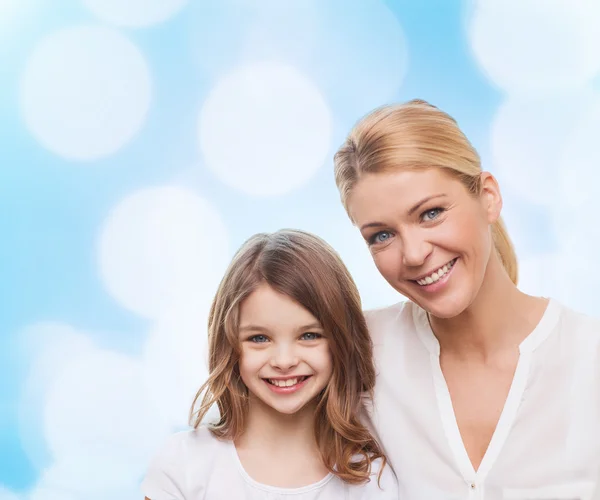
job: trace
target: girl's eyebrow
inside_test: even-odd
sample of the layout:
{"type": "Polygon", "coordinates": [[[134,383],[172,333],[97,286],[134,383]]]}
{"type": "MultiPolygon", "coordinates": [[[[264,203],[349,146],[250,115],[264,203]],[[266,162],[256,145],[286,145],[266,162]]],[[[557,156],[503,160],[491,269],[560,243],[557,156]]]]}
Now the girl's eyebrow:
{"type": "Polygon", "coordinates": [[[320,323],[316,322],[315,322],[299,327],[298,330],[300,331],[314,329],[323,329],[320,323]]]}
{"type": "MultiPolygon", "coordinates": [[[[244,325],[240,326],[239,331],[245,331],[264,332],[268,332],[267,328],[261,326],[249,324],[250,325],[244,325]]],[[[301,326],[296,330],[300,331],[314,329],[323,329],[320,323],[316,322],[314,322],[301,326]]]]}
{"type": "Polygon", "coordinates": [[[250,331],[265,332],[269,330],[265,328],[257,325],[243,325],[238,329],[241,331],[250,331]]]}

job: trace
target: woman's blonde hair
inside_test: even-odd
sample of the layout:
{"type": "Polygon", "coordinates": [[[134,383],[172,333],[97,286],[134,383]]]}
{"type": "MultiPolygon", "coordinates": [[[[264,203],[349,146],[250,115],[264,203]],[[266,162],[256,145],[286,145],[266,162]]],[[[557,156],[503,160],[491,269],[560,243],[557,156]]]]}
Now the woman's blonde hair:
{"type": "MultiPolygon", "coordinates": [[[[363,173],[387,172],[401,168],[415,169],[437,167],[456,177],[475,197],[481,193],[481,161],[477,152],[451,116],[425,101],[416,99],[403,104],[385,106],[375,110],[359,121],[351,131],[347,139],[334,156],[335,178],[342,202],[348,212],[348,196],[363,173]]],[[[510,279],[516,284],[518,280],[518,266],[515,252],[502,219],[498,218],[491,228],[495,248],[510,279]]]]}
{"type": "Polygon", "coordinates": [[[263,282],[289,297],[305,308],[320,322],[328,339],[332,360],[332,375],[328,384],[319,396],[315,419],[315,434],[325,466],[334,474],[349,483],[359,483],[369,480],[372,460],[385,457],[379,445],[361,421],[363,397],[372,395],[375,379],[371,340],[362,311],[360,297],[351,276],[338,255],[326,242],[316,236],[297,230],[282,230],[271,234],[261,233],[252,237],[238,250],[221,282],[211,307],[208,326],[209,350],[209,378],[196,395],[190,413],[191,424],[197,428],[210,408],[216,403],[221,419],[208,427],[217,438],[234,440],[244,431],[248,405],[248,392],[239,374],[240,345],[238,334],[240,304],[263,282]]]}

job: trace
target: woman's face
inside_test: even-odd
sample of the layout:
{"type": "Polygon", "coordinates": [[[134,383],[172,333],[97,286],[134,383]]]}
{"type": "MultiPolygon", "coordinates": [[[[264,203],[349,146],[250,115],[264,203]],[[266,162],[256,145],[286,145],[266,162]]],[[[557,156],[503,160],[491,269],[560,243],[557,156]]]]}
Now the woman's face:
{"type": "Polygon", "coordinates": [[[359,181],[350,194],[348,201],[349,213],[369,246],[375,263],[382,276],[399,292],[416,303],[436,317],[447,318],[457,316],[472,303],[482,285],[493,245],[490,226],[499,216],[502,202],[497,183],[490,173],[481,174],[482,190],[479,196],[471,195],[462,183],[440,168],[401,170],[388,173],[366,174],[359,181]]]}

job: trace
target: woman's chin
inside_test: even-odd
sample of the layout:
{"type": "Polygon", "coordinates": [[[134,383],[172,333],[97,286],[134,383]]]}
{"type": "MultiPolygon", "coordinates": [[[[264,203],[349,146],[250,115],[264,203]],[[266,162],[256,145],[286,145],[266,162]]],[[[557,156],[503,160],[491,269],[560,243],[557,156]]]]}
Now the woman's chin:
{"type": "Polygon", "coordinates": [[[430,314],[430,315],[439,319],[450,319],[458,316],[468,308],[469,301],[461,297],[442,297],[431,299],[425,299],[420,297],[413,301],[419,306],[430,314]]]}

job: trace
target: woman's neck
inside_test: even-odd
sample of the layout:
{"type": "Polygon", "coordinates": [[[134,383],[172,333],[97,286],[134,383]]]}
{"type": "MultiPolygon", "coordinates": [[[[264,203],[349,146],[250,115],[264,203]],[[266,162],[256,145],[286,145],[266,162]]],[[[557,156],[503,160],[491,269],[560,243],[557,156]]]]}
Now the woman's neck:
{"type": "Polygon", "coordinates": [[[547,299],[530,296],[520,291],[507,275],[497,254],[492,252],[481,288],[476,298],[465,311],[453,318],[442,318],[430,317],[430,323],[443,351],[460,357],[471,358],[476,357],[484,360],[498,352],[516,348],[533,330],[542,318],[547,305],[547,299]]]}

